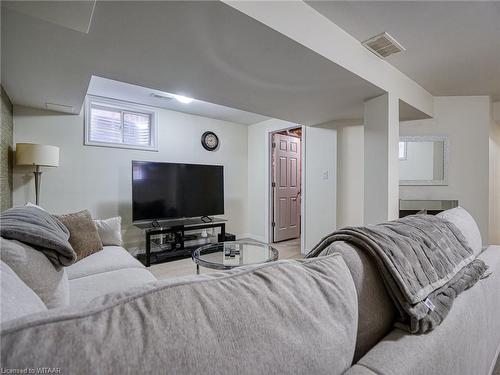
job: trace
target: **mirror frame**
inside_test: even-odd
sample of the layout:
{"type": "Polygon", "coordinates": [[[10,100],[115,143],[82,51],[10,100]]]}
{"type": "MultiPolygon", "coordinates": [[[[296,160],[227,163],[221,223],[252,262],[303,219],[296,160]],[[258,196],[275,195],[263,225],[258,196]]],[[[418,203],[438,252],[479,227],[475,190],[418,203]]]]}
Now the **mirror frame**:
{"type": "Polygon", "coordinates": [[[449,148],[448,137],[444,136],[400,136],[398,141],[411,142],[431,142],[442,141],[444,149],[443,152],[443,180],[399,180],[399,186],[444,186],[448,185],[448,170],[449,152],[449,148]]]}

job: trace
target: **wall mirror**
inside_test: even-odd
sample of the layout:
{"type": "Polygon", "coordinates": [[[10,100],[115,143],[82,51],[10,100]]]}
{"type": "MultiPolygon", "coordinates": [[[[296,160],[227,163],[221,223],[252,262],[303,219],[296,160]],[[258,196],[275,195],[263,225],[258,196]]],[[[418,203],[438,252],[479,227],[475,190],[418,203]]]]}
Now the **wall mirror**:
{"type": "Polygon", "coordinates": [[[401,136],[399,143],[399,167],[400,185],[447,185],[448,171],[448,141],[446,137],[438,136],[401,136]]]}

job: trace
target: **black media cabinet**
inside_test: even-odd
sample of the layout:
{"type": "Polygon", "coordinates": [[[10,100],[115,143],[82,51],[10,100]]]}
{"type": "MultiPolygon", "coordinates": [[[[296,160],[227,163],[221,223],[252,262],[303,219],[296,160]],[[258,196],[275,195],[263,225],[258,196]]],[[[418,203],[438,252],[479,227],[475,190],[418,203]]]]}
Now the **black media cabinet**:
{"type": "Polygon", "coordinates": [[[204,244],[199,244],[191,246],[185,246],[185,243],[191,238],[185,233],[202,229],[220,228],[219,241],[226,239],[225,224],[226,220],[215,218],[210,221],[206,222],[200,219],[190,219],[171,221],[157,222],[158,226],[153,226],[152,223],[139,223],[134,225],[145,232],[146,247],[145,252],[137,255],[137,259],[147,267],[151,265],[179,259],[191,257],[193,251],[204,244]],[[161,240],[153,239],[159,235],[163,238],[161,240]]]}

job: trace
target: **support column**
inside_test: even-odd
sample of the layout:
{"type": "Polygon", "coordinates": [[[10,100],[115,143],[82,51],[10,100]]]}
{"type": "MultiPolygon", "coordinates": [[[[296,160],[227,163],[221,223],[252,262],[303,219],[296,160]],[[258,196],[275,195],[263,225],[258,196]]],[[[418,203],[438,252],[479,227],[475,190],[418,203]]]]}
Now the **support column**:
{"type": "Polygon", "coordinates": [[[364,107],[364,224],[373,224],[398,218],[399,189],[399,99],[392,94],[387,93],[378,97],[366,101],[364,107]]]}

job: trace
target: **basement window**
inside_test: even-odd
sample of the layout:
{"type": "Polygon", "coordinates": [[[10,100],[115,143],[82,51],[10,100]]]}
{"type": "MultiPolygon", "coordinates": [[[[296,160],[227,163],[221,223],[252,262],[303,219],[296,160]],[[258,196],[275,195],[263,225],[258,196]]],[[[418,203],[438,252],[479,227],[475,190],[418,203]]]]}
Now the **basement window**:
{"type": "Polygon", "coordinates": [[[85,145],[158,151],[157,144],[157,138],[156,115],[155,111],[148,107],[117,100],[91,96],[87,96],[85,104],[85,145]]]}

